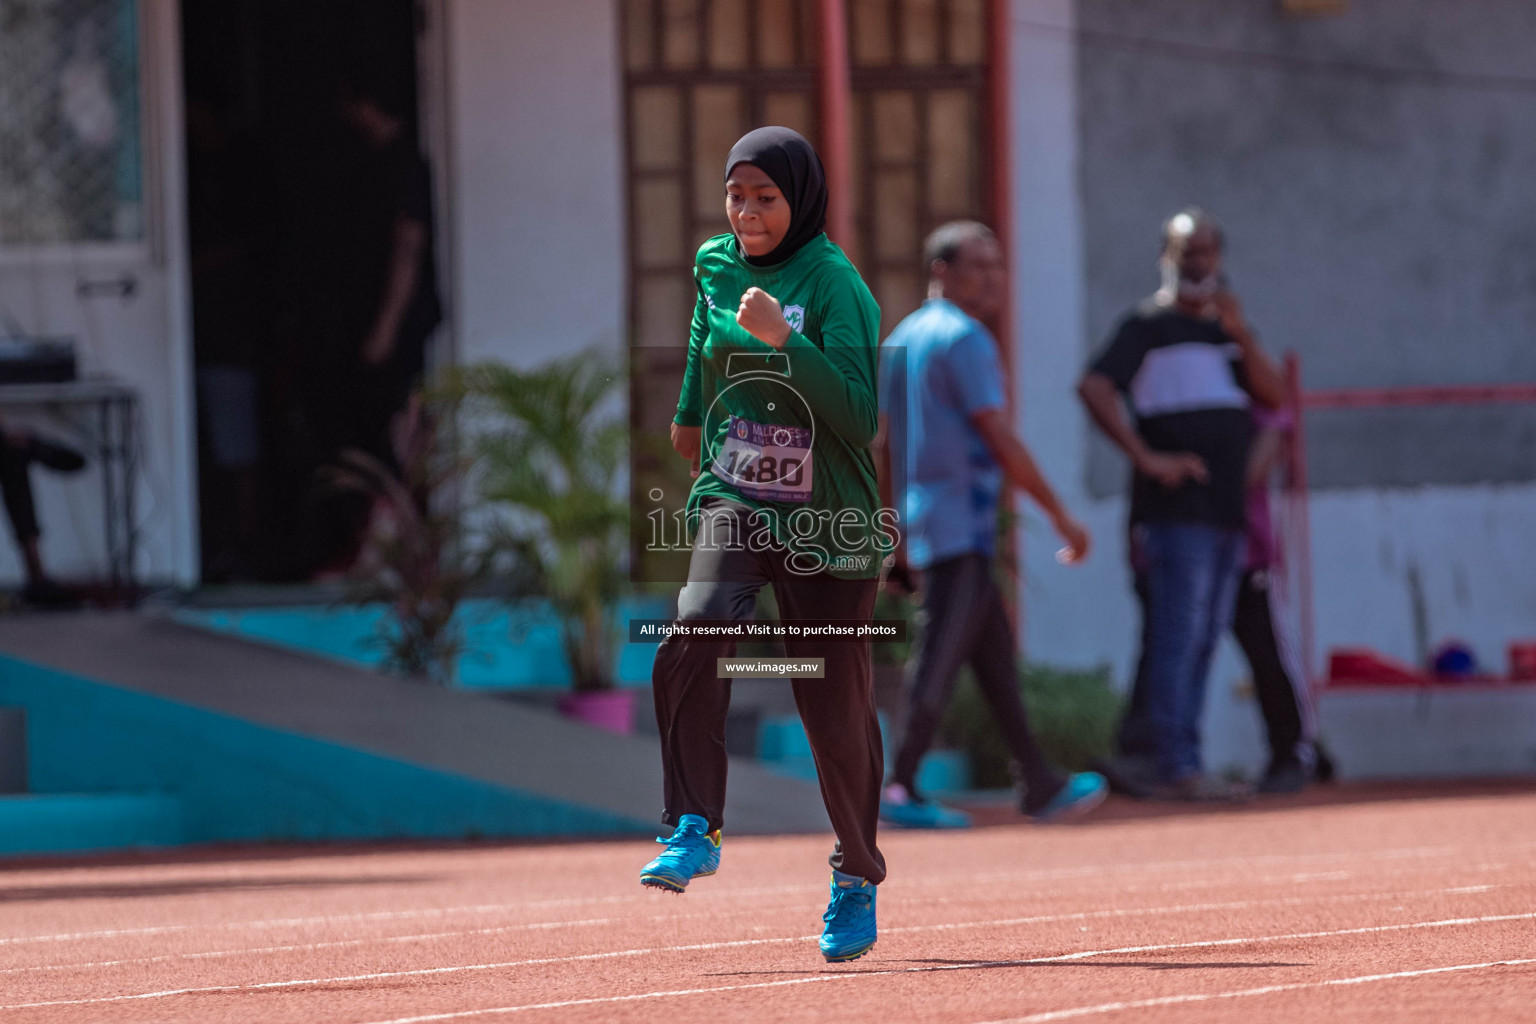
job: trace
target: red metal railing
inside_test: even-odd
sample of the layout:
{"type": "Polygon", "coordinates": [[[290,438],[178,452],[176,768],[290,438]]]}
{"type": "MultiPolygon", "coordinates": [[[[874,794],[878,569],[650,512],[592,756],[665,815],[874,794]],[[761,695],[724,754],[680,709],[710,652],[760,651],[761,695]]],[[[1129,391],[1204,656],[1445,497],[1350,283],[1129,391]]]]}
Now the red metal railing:
{"type": "Polygon", "coordinates": [[[1295,557],[1288,559],[1294,571],[1302,659],[1310,681],[1319,677],[1316,649],[1310,527],[1310,494],[1307,474],[1305,412],[1322,409],[1355,409],[1521,403],[1536,403],[1536,384],[1514,383],[1506,384],[1303,390],[1300,359],[1292,353],[1285,360],[1289,404],[1295,423],[1288,454],[1285,495],[1289,545],[1295,557]]]}

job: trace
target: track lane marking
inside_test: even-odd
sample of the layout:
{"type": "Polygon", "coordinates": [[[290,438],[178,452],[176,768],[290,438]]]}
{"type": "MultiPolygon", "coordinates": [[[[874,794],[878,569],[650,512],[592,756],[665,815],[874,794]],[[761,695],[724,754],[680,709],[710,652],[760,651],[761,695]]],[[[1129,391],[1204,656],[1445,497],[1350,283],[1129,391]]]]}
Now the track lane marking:
{"type": "MultiPolygon", "coordinates": [[[[357,921],[402,920],[547,907],[633,903],[655,898],[655,893],[636,893],[628,895],[552,899],[373,912],[205,924],[177,924],[25,936],[0,937],[0,947],[26,944],[180,933],[202,929],[217,930],[293,927],[357,921]]],[[[903,886],[952,886],[959,883],[974,884],[1131,874],[1140,871],[1186,870],[1219,866],[1250,867],[1258,863],[1324,859],[1353,861],[1396,860],[1457,855],[1471,851],[1484,854],[1492,850],[1536,849],[1536,842],[1496,845],[1394,848],[1376,853],[1344,852],[1285,854],[1048,869],[1023,872],[956,876],[924,876],[902,881],[903,886]]],[[[693,895],[707,901],[823,892],[822,883],[741,889],[704,889],[693,895]]],[[[1221,880],[1201,879],[1198,886],[1222,885],[1221,880]]],[[[0,886],[0,903],[6,891],[0,886]]]]}
{"type": "MultiPolygon", "coordinates": [[[[1055,957],[1010,961],[977,961],[960,964],[923,966],[897,970],[828,974],[808,978],[697,989],[661,991],[612,997],[594,997],[556,1002],[423,1015],[372,1022],[370,1024],[414,1024],[573,1006],[625,1002],[672,997],[779,987],[792,985],[908,974],[935,973],[956,970],[1055,963],[1106,955],[1179,949],[1203,946],[1325,937],[1343,934],[1357,934],[1363,931],[1384,931],[1446,926],[1465,922],[1447,921],[1351,930],[1260,937],[1243,940],[1219,940],[1158,946],[1126,947],[1111,950],[1089,951],[1055,957]]],[[[1536,913],[1484,919],[1469,919],[1473,921],[1536,918],[1536,913]]]]}
{"type": "Polygon", "coordinates": [[[1536,965],[1536,959],[1527,958],[1484,962],[1327,980],[1317,982],[1280,984],[1218,993],[1181,995],[1105,1004],[1040,1013],[993,1022],[988,1024],[1036,1024],[1136,1009],[1257,996],[1282,992],[1365,984],[1383,981],[1423,977],[1437,974],[1511,966],[1536,965]]]}
{"type": "MultiPolygon", "coordinates": [[[[1408,899],[1447,895],[1470,895],[1520,886],[1516,884],[1486,884],[1404,892],[1363,893],[1175,905],[1159,907],[1081,911],[994,920],[898,926],[881,929],[883,934],[1039,924],[1081,920],[1140,917],[1153,915],[1315,904],[1408,899]]],[[[568,922],[512,925],[373,938],[347,939],[227,950],[199,951],[67,964],[50,964],[0,969],[1,975],[89,969],[288,952],[305,952],[345,947],[501,934],[512,932],[621,923],[627,924],[705,918],[715,914],[657,915],[644,918],[610,918],[568,922]]],[[[701,946],[666,947],[506,962],[501,966],[517,966],[627,956],[645,952],[663,952],[718,948],[714,943],[701,946]]],[[[733,944],[770,943],[801,941],[801,937],[740,940],[733,944]]]]}
{"type": "MultiPolygon", "coordinates": [[[[303,987],[496,970],[539,963],[608,959],[664,952],[699,951],[815,940],[813,936],[745,940],[589,954],[580,956],[415,969],[343,976],[228,985],[193,987],[109,996],[32,1002],[0,1006],[0,1011],[138,1001],[184,995],[219,993],[251,993],[303,987]]],[[[1112,948],[1009,961],[974,961],[958,964],[895,970],[825,975],[811,979],[797,979],[794,983],[966,969],[1060,963],[1111,955],[1231,946],[1259,943],[1529,920],[1536,920],[1536,913],[1493,915],[1336,930],[1112,948]]],[[[547,1008],[545,1004],[528,1005],[407,1018],[379,1024],[400,1024],[547,1008]]],[[[651,994],[647,997],[778,986],[791,981],[651,994]]],[[[627,1001],[630,997],[596,997],[566,1005],[627,1001]]]]}

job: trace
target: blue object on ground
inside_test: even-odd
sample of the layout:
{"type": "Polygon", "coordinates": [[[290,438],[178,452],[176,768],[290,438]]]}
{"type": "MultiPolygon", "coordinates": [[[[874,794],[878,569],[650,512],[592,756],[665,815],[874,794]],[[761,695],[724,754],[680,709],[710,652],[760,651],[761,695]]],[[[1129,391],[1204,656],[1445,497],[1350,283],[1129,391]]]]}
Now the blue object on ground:
{"type": "Polygon", "coordinates": [[[1449,641],[1436,650],[1433,660],[1433,668],[1436,675],[1440,677],[1455,678],[1473,676],[1479,671],[1474,652],[1466,644],[1459,641],[1449,641]]]}

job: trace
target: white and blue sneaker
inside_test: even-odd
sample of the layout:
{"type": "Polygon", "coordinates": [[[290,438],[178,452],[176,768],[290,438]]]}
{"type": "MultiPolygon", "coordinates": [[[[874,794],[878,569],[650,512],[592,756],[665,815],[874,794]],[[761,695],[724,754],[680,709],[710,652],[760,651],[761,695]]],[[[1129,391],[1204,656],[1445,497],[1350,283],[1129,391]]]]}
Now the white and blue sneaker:
{"type": "Polygon", "coordinates": [[[833,870],[831,882],[831,898],[823,919],[825,923],[819,942],[820,951],[828,962],[842,962],[854,960],[868,953],[876,941],[876,887],[863,878],[833,870]]]}
{"type": "Polygon", "coordinates": [[[669,838],[656,840],[666,846],[665,850],[642,869],[640,880],[642,885],[681,894],[693,878],[712,875],[718,870],[722,838],[719,830],[709,831],[707,820],[699,815],[685,814],[680,817],[673,833],[669,838]]]}
{"type": "Polygon", "coordinates": [[[1108,784],[1105,777],[1095,772],[1083,772],[1070,776],[1055,795],[1038,811],[1024,813],[1035,823],[1057,823],[1081,817],[1100,805],[1108,794],[1108,784]]]}

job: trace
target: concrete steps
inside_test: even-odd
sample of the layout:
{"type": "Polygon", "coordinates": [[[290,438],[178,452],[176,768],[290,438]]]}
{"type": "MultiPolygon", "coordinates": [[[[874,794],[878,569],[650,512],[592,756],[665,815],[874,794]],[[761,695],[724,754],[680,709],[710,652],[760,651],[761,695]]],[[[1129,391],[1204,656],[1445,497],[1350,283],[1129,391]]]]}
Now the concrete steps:
{"type": "MultiPolygon", "coordinates": [[[[32,791],[61,794],[112,791],[170,794],[182,803],[185,843],[599,835],[654,836],[661,831],[660,749],[656,737],[609,735],[509,700],[434,688],[340,664],[206,632],[151,614],[83,614],[0,618],[0,706],[21,706],[26,711],[26,771],[32,791]]],[[[733,834],[829,831],[815,781],[778,775],[753,762],[733,759],[726,819],[733,834]]]]}
{"type": "Polygon", "coordinates": [[[104,793],[75,794],[11,794],[0,796],[0,855],[49,854],[175,845],[184,841],[183,807],[179,800],[162,794],[104,793]]]}
{"type": "Polygon", "coordinates": [[[29,789],[27,718],[25,707],[0,706],[0,856],[98,851],[139,847],[175,845],[184,841],[184,809],[182,803],[170,795],[154,793],[110,792],[30,793],[29,789]]]}

